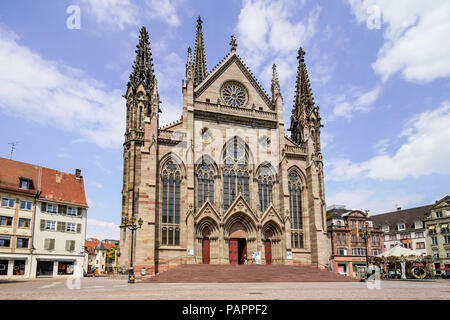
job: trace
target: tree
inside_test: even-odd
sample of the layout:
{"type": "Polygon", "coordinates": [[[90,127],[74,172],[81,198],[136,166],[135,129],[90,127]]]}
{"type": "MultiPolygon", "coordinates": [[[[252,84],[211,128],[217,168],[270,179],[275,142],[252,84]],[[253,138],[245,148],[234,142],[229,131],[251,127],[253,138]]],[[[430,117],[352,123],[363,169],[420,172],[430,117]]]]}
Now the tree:
{"type": "Polygon", "coordinates": [[[116,245],[112,246],[107,252],[107,257],[106,255],[107,260],[111,261],[115,261],[116,254],[116,250],[118,246],[116,245]]]}

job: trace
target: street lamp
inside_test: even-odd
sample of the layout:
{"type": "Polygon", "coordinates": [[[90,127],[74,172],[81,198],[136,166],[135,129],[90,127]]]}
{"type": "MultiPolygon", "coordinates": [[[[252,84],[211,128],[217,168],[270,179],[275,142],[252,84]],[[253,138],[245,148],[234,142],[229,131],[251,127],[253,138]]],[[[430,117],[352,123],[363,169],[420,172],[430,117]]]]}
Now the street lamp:
{"type": "Polygon", "coordinates": [[[132,231],[131,240],[131,255],[129,271],[129,277],[128,282],[131,283],[135,283],[135,278],[133,264],[133,260],[134,238],[134,232],[138,229],[142,227],[143,222],[142,218],[139,218],[138,223],[138,227],[136,224],[136,218],[137,217],[133,216],[131,218],[125,217],[123,218],[121,228],[127,228],[132,231]]]}
{"type": "Polygon", "coordinates": [[[366,221],[364,228],[360,229],[359,232],[360,237],[364,239],[366,252],[366,274],[368,273],[368,269],[369,265],[368,260],[368,246],[367,241],[371,234],[371,232],[369,229],[368,223],[366,221]]]}

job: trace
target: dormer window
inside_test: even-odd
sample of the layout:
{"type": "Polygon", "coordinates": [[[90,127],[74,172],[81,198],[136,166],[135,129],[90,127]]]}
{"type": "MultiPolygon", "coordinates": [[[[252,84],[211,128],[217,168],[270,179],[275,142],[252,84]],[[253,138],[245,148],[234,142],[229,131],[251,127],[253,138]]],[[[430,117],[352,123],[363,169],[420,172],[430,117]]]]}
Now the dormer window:
{"type": "Polygon", "coordinates": [[[406,226],[405,228],[405,224],[398,224],[398,230],[400,231],[405,230],[406,226]]]}
{"type": "Polygon", "coordinates": [[[20,180],[20,188],[23,189],[30,189],[31,185],[31,179],[23,178],[19,178],[20,180]]]}
{"type": "Polygon", "coordinates": [[[441,211],[437,211],[436,214],[436,218],[442,218],[443,216],[441,211]]]}
{"type": "Polygon", "coordinates": [[[385,225],[383,228],[384,233],[385,232],[389,232],[389,225],[385,225]]]}

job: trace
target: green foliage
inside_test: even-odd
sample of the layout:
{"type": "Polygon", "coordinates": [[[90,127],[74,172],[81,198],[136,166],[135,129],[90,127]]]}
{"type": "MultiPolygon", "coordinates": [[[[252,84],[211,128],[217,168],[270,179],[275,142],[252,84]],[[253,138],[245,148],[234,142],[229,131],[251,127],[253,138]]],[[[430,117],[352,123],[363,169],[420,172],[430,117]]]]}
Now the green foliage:
{"type": "Polygon", "coordinates": [[[108,250],[106,258],[113,261],[115,260],[116,252],[118,246],[116,245],[115,245],[108,250]]]}

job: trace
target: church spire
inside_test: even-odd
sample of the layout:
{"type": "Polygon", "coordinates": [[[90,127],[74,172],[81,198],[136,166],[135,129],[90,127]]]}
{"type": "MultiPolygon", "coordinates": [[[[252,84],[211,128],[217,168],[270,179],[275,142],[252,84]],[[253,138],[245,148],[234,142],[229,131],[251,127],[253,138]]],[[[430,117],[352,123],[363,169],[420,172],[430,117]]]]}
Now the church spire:
{"type": "Polygon", "coordinates": [[[197,22],[197,27],[196,40],[194,58],[194,87],[201,83],[206,76],[206,62],[205,58],[203,38],[202,29],[202,21],[199,15],[197,22]]]}
{"type": "Polygon", "coordinates": [[[154,73],[150,48],[149,37],[148,33],[145,27],[142,27],[140,31],[139,42],[137,46],[136,55],[136,59],[133,66],[133,70],[129,78],[130,80],[128,83],[128,89],[131,85],[135,90],[142,83],[147,93],[150,93],[154,83],[154,73]]]}
{"type": "Polygon", "coordinates": [[[312,96],[309,79],[304,59],[305,51],[301,47],[298,51],[298,57],[299,63],[297,75],[296,91],[295,93],[294,108],[293,112],[298,115],[304,109],[309,114],[314,108],[314,100],[312,96]]]}
{"type": "Polygon", "coordinates": [[[302,125],[304,125],[306,120],[313,111],[315,111],[314,102],[311,91],[309,79],[304,59],[305,51],[300,47],[298,51],[298,58],[299,62],[297,74],[297,80],[295,94],[294,104],[292,112],[290,129],[291,133],[291,139],[299,144],[302,142],[302,125]]]}

